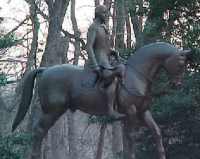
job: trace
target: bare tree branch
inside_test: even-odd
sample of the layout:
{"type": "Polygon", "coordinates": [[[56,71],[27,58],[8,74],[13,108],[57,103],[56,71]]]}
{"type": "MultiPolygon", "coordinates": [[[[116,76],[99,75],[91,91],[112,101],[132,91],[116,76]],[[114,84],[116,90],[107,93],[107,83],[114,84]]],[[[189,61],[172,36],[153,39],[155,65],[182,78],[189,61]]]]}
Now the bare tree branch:
{"type": "Polygon", "coordinates": [[[26,23],[24,22],[30,18],[30,16],[26,16],[26,18],[19,24],[5,35],[3,36],[7,36],[14,32],[21,26],[26,23]]]}
{"type": "MultiPolygon", "coordinates": [[[[84,50],[86,49],[86,44],[84,40],[78,36],[75,35],[70,33],[67,31],[63,29],[62,30],[63,34],[68,37],[76,40],[80,41],[81,45],[82,45],[81,49],[84,50]]],[[[45,19],[49,21],[49,16],[45,14],[45,13],[41,11],[39,7],[36,5],[36,8],[39,14],[45,19]]]]}
{"type": "MultiPolygon", "coordinates": [[[[71,0],[71,19],[74,32],[74,35],[79,38],[81,33],[80,32],[78,28],[78,25],[76,20],[75,11],[75,0],[71,0]]],[[[78,64],[78,62],[81,50],[80,52],[80,42],[79,40],[75,40],[74,46],[75,50],[74,55],[74,60],[73,64],[76,65],[78,64]]]]}
{"type": "Polygon", "coordinates": [[[82,50],[85,50],[86,48],[86,44],[84,40],[82,38],[78,37],[77,37],[73,34],[69,33],[69,32],[64,30],[63,28],[62,31],[65,35],[66,36],[70,38],[72,38],[76,40],[79,40],[81,42],[82,46],[82,50]]]}
{"type": "Polygon", "coordinates": [[[6,59],[0,59],[0,62],[17,62],[22,63],[26,62],[26,60],[22,60],[14,58],[8,58],[6,59]]]}

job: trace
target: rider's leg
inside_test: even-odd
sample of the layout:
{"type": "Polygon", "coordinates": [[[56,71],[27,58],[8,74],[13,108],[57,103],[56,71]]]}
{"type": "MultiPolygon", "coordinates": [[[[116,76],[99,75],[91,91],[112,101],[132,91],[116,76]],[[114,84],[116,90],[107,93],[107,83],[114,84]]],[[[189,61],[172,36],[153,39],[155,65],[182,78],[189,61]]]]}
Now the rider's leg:
{"type": "Polygon", "coordinates": [[[108,113],[111,117],[118,118],[125,117],[123,116],[125,115],[121,114],[115,110],[114,111],[114,106],[116,94],[117,80],[118,80],[116,76],[108,86],[106,86],[105,90],[108,106],[108,113]]]}
{"type": "Polygon", "coordinates": [[[125,73],[125,65],[124,64],[121,64],[117,65],[115,70],[116,74],[121,78],[118,79],[120,79],[122,83],[124,83],[125,73]]]}

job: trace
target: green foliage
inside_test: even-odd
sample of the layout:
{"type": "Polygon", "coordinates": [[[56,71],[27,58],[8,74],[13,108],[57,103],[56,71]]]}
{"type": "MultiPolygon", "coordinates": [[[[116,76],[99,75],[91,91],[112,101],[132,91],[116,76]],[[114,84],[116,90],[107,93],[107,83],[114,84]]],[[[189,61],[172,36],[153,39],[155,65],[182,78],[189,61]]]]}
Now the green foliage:
{"type": "Polygon", "coordinates": [[[17,44],[18,40],[14,34],[10,34],[6,36],[1,36],[0,39],[0,48],[7,48],[13,46],[17,44]]]}
{"type": "Polygon", "coordinates": [[[132,49],[134,48],[128,48],[130,49],[125,48],[127,49],[123,49],[119,50],[120,54],[120,58],[121,56],[122,58],[127,60],[129,58],[127,57],[131,57],[129,56],[135,52],[136,51],[132,49]]]}
{"type": "Polygon", "coordinates": [[[146,36],[151,37],[153,37],[160,36],[160,32],[157,32],[163,29],[161,28],[166,27],[167,23],[165,20],[158,18],[160,19],[154,19],[150,21],[146,22],[146,24],[143,32],[146,36]]]}
{"type": "Polygon", "coordinates": [[[31,140],[31,136],[28,134],[24,134],[20,133],[22,134],[16,134],[5,136],[6,137],[0,136],[0,153],[1,159],[22,159],[24,154],[27,149],[28,145],[30,145],[31,140]]]}
{"type": "Polygon", "coordinates": [[[35,23],[35,27],[37,31],[38,32],[39,32],[40,24],[39,20],[37,16],[36,15],[34,19],[35,23]]]}
{"type": "Polygon", "coordinates": [[[188,30],[184,35],[183,33],[183,38],[185,45],[193,48],[200,47],[200,24],[196,23],[195,23],[191,25],[190,26],[188,30]]]}
{"type": "Polygon", "coordinates": [[[5,86],[7,83],[7,78],[5,74],[4,73],[0,73],[0,86],[3,86],[1,85],[5,86]]]}
{"type": "Polygon", "coordinates": [[[149,6],[147,16],[148,14],[146,23],[144,27],[144,32],[143,32],[145,37],[155,39],[164,39],[172,42],[178,44],[183,40],[183,42],[184,46],[188,46],[188,47],[196,45],[196,46],[199,45],[199,27],[198,20],[199,22],[198,12],[199,8],[200,10],[200,5],[198,1],[196,0],[192,0],[188,2],[188,0],[148,0],[149,6]]]}
{"type": "MultiPolygon", "coordinates": [[[[163,136],[165,146],[166,150],[167,158],[172,159],[195,159],[200,158],[200,123],[199,125],[200,117],[200,75],[198,71],[197,72],[189,70],[186,74],[184,78],[184,86],[177,90],[171,89],[168,87],[164,90],[168,92],[166,95],[154,98],[154,101],[152,106],[152,110],[154,118],[161,128],[163,136]]],[[[157,154],[153,138],[152,133],[148,130],[141,135],[138,140],[139,142],[137,150],[138,150],[137,155],[138,159],[153,158],[157,158],[156,153],[157,154]]],[[[155,88],[158,92],[157,88],[160,87],[164,88],[163,86],[165,85],[167,80],[165,75],[161,73],[161,77],[159,78],[160,82],[156,84],[155,88]]]]}

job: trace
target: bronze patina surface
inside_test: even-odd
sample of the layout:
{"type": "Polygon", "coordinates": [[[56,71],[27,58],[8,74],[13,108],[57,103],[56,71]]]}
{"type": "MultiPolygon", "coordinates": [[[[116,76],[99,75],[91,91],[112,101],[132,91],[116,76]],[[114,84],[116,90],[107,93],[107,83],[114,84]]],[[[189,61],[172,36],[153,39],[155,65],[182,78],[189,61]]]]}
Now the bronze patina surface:
{"type": "Polygon", "coordinates": [[[119,79],[122,81],[124,77],[124,70],[125,70],[124,66],[120,64],[114,67],[110,64],[110,56],[113,54],[118,54],[112,48],[111,50],[110,43],[108,30],[106,27],[106,20],[109,13],[109,10],[104,5],[100,5],[95,8],[95,17],[92,24],[90,26],[88,30],[87,37],[87,47],[88,58],[87,67],[91,68],[95,72],[101,77],[101,84],[106,98],[105,99],[107,103],[108,107],[108,113],[111,117],[118,118],[123,117],[123,115],[117,112],[114,108],[114,102],[116,97],[115,95],[117,84],[119,79]]]}
{"type": "MultiPolygon", "coordinates": [[[[105,95],[99,87],[96,87],[95,80],[98,76],[92,71],[68,64],[63,65],[59,65],[47,68],[41,68],[30,71],[25,77],[24,82],[22,98],[12,129],[15,130],[24,117],[29,108],[32,97],[34,85],[34,81],[37,75],[39,75],[38,86],[39,97],[41,105],[42,111],[43,112],[33,131],[33,139],[32,152],[30,158],[33,159],[39,159],[40,155],[41,142],[49,129],[63,113],[70,109],[73,111],[78,110],[94,115],[109,115],[108,105],[105,99],[105,95]],[[83,84],[85,80],[90,81],[88,85],[83,84]]],[[[154,79],[155,75],[159,73],[159,68],[164,68],[172,78],[176,84],[180,84],[183,71],[188,50],[182,51],[170,44],[162,42],[156,42],[142,47],[131,56],[129,58],[125,66],[125,72],[124,83],[119,84],[118,88],[116,91],[117,110],[121,113],[126,115],[126,119],[130,124],[134,123],[135,118],[139,116],[139,120],[143,121],[153,132],[156,141],[156,145],[160,159],[166,159],[160,131],[149,110],[150,105],[149,104],[150,99],[151,85],[154,79]]]]}

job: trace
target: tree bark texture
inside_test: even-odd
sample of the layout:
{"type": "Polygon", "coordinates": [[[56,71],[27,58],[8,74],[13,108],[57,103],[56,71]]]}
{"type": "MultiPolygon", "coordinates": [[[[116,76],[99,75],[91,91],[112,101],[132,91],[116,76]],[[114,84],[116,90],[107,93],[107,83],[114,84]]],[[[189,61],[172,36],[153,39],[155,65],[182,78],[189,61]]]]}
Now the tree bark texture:
{"type": "Polygon", "coordinates": [[[125,48],[124,39],[124,34],[125,18],[125,0],[116,0],[116,16],[117,20],[116,31],[115,46],[115,47],[118,51],[119,49],[122,50],[125,48]]]}
{"type": "Polygon", "coordinates": [[[32,40],[30,53],[29,53],[27,62],[26,71],[28,71],[32,69],[36,68],[36,56],[38,45],[38,36],[39,26],[39,22],[36,11],[36,7],[35,7],[36,5],[34,0],[27,0],[25,1],[29,4],[30,20],[31,18],[32,28],[32,40]]]}
{"type": "Polygon", "coordinates": [[[126,46],[129,50],[131,47],[131,41],[132,43],[131,36],[132,32],[131,31],[131,26],[129,12],[129,4],[127,0],[125,0],[125,15],[126,29],[126,35],[127,33],[126,38],[126,46]]]}
{"type": "Polygon", "coordinates": [[[99,5],[100,5],[100,0],[94,0],[95,6],[95,7],[99,5]]]}
{"type": "Polygon", "coordinates": [[[142,10],[143,4],[143,0],[138,0],[136,3],[136,0],[128,0],[127,3],[129,3],[129,11],[131,18],[131,20],[135,36],[136,44],[135,43],[135,48],[137,49],[143,46],[144,44],[144,39],[143,35],[142,30],[143,17],[142,17],[138,15],[137,16],[137,12],[140,12],[141,8],[142,10]],[[139,4],[139,11],[137,11],[136,13],[136,6],[138,2],[139,4]]]}
{"type": "Polygon", "coordinates": [[[70,0],[54,0],[56,1],[51,0],[47,0],[48,7],[49,13],[49,25],[48,32],[47,41],[44,53],[42,59],[41,66],[51,66],[57,64],[61,64],[63,63],[64,53],[63,47],[60,46],[67,44],[66,43],[66,39],[63,39],[62,34],[61,36],[62,26],[63,22],[66,11],[70,0]]]}
{"type": "MultiPolygon", "coordinates": [[[[71,0],[71,19],[74,32],[75,37],[80,38],[80,36],[81,34],[79,29],[78,28],[77,22],[75,14],[75,0],[71,0]]],[[[80,41],[75,39],[74,44],[75,51],[74,54],[74,59],[73,64],[76,65],[78,64],[79,57],[81,53],[80,48],[80,41]]]]}
{"type": "Polygon", "coordinates": [[[111,47],[113,48],[115,46],[115,42],[116,30],[117,25],[116,10],[116,1],[114,1],[113,9],[112,20],[112,31],[110,39],[112,40],[110,40],[111,42],[111,47]]]}
{"type": "MultiPolygon", "coordinates": [[[[110,13],[111,6],[112,4],[112,0],[104,0],[103,4],[106,6],[110,13]]],[[[109,27],[109,19],[110,15],[107,15],[106,20],[106,25],[108,29],[109,27]]]]}

